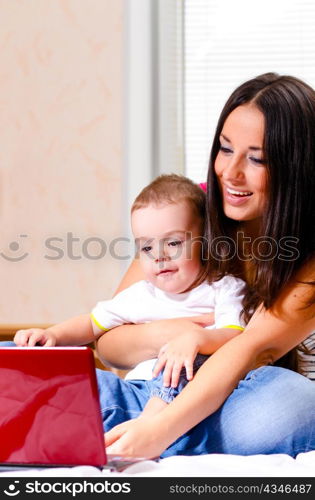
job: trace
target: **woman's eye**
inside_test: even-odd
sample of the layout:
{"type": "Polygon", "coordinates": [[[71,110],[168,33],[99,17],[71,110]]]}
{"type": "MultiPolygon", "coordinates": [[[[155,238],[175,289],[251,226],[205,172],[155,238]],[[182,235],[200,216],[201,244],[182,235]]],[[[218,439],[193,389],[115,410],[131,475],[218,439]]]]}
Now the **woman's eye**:
{"type": "Polygon", "coordinates": [[[264,159],[253,157],[249,157],[250,161],[252,161],[254,163],[261,165],[265,164],[265,163],[264,159]]]}
{"type": "Polygon", "coordinates": [[[232,153],[232,150],[229,148],[221,145],[220,147],[220,151],[223,153],[227,154],[232,153]]]}
{"type": "Polygon", "coordinates": [[[176,246],[180,246],[182,243],[183,242],[179,240],[176,240],[168,242],[168,246],[174,247],[176,246]]]}
{"type": "Polygon", "coordinates": [[[146,247],[142,247],[141,250],[142,252],[147,253],[151,251],[152,250],[152,246],[144,246],[146,247]]]}

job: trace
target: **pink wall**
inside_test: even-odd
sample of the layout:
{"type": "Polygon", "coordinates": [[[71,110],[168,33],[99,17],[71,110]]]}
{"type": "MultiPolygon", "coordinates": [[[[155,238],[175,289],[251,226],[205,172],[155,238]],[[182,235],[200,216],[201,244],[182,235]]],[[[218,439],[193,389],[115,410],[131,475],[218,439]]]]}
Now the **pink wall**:
{"type": "MultiPolygon", "coordinates": [[[[82,246],[87,238],[98,237],[108,244],[113,238],[122,236],[121,190],[122,174],[122,48],[123,0],[1,0],[0,5],[0,216],[1,223],[0,264],[2,290],[0,304],[0,323],[56,322],[77,314],[88,312],[97,300],[110,297],[121,276],[121,262],[107,254],[102,259],[93,260],[82,255],[82,246]],[[48,260],[45,256],[57,256],[57,251],[48,251],[45,243],[48,237],[61,238],[55,245],[65,250],[67,232],[81,240],[73,242],[73,253],[81,259],[71,259],[69,254],[57,260],[48,260]],[[23,259],[12,261],[27,254],[23,259]]],[[[97,243],[87,245],[85,255],[100,256],[101,246],[97,243]]]]}

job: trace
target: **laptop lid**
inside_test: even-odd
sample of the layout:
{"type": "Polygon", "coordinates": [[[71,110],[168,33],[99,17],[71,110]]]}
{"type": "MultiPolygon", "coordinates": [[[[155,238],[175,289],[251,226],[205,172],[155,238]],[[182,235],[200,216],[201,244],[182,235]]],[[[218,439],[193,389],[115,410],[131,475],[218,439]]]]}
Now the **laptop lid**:
{"type": "Polygon", "coordinates": [[[0,351],[0,463],[4,465],[12,464],[28,466],[63,466],[88,465],[103,467],[107,462],[96,378],[93,351],[88,347],[55,347],[51,348],[39,347],[30,348],[26,347],[2,347],[0,351]]]}

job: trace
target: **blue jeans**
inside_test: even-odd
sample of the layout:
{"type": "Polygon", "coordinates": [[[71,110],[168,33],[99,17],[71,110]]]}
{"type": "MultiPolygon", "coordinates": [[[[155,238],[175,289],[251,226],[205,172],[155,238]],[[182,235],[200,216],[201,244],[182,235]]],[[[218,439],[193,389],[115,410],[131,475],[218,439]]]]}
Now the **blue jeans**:
{"type": "MultiPolygon", "coordinates": [[[[169,404],[183,389],[187,385],[188,381],[186,375],[186,369],[183,367],[180,373],[179,380],[177,387],[164,387],[163,382],[163,371],[160,372],[158,376],[152,379],[151,386],[151,390],[150,397],[159,397],[165,402],[169,404]]],[[[195,359],[193,365],[193,374],[197,373],[196,372],[209,356],[198,354],[195,359]]]]}
{"type": "MultiPolygon", "coordinates": [[[[240,381],[238,386],[219,409],[174,442],[160,457],[176,455],[196,455],[212,453],[219,453],[243,455],[285,453],[294,457],[299,453],[315,450],[315,384],[305,377],[287,369],[271,366],[263,366],[248,373],[244,380],[240,381]]],[[[137,417],[141,412],[150,397],[152,381],[130,380],[125,381],[111,372],[97,370],[101,408],[105,431],[126,420],[137,417]]]]}

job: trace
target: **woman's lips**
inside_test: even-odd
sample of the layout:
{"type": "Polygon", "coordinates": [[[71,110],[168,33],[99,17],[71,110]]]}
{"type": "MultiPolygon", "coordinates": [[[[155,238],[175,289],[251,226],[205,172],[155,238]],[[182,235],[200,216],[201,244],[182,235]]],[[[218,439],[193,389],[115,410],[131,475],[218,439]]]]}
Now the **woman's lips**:
{"type": "Polygon", "coordinates": [[[239,206],[246,203],[253,194],[252,192],[243,190],[239,190],[231,188],[224,186],[223,189],[224,199],[231,205],[235,206],[239,206]]]}

